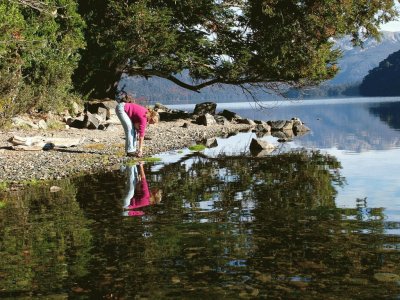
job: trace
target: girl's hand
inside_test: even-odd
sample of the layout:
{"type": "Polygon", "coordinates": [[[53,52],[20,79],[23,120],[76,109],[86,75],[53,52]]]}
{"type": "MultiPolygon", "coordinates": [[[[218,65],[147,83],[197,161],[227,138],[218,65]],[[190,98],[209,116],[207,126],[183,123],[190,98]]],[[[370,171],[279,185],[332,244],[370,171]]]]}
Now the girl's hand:
{"type": "Polygon", "coordinates": [[[137,157],[139,157],[139,158],[143,156],[143,152],[144,151],[140,150],[137,152],[137,157]]]}

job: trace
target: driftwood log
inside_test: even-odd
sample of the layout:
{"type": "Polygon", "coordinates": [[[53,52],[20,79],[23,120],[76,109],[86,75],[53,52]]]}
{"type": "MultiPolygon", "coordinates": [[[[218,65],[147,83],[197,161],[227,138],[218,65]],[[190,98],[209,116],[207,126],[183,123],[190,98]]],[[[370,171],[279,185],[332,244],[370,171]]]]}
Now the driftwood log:
{"type": "Polygon", "coordinates": [[[84,142],[85,138],[64,138],[48,137],[36,136],[26,137],[14,136],[8,140],[12,145],[12,149],[17,150],[35,151],[44,150],[48,150],[54,148],[54,147],[65,148],[76,146],[84,142]]]}

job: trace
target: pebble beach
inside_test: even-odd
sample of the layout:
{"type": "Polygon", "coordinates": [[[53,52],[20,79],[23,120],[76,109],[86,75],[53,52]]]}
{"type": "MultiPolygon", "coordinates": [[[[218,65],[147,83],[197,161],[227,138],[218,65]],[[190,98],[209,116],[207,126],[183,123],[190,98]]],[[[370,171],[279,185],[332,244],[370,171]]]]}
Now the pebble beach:
{"type": "MultiPolygon", "coordinates": [[[[124,149],[124,132],[121,124],[114,124],[105,130],[78,129],[73,128],[58,130],[39,130],[13,129],[0,132],[0,181],[11,185],[44,180],[51,180],[117,169],[122,164],[133,159],[126,157],[124,149]],[[9,141],[13,136],[27,137],[32,136],[41,136],[63,138],[79,138],[84,141],[75,147],[61,148],[56,148],[46,151],[25,151],[13,150],[9,141]]],[[[144,148],[144,158],[163,152],[182,149],[195,144],[204,139],[216,137],[222,137],[235,132],[249,130],[252,126],[245,124],[236,124],[207,126],[194,124],[189,120],[180,119],[172,121],[162,121],[155,125],[148,125],[146,134],[144,148]]]]}

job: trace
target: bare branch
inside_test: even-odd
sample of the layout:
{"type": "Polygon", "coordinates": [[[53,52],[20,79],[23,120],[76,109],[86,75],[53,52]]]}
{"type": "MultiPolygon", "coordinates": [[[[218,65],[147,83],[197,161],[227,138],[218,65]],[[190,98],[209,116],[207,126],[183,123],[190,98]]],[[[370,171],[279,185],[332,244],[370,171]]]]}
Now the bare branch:
{"type": "Polygon", "coordinates": [[[42,1],[38,0],[8,0],[10,1],[19,4],[23,6],[29,7],[42,13],[48,14],[52,16],[52,17],[56,17],[58,8],[56,7],[51,7],[46,3],[42,1]]]}

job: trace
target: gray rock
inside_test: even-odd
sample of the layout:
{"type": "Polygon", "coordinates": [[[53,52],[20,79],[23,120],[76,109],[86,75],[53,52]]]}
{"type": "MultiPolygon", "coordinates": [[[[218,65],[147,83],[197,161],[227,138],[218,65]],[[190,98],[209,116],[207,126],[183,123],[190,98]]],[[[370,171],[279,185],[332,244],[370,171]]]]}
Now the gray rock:
{"type": "Polygon", "coordinates": [[[214,119],[216,120],[217,124],[222,125],[228,125],[229,123],[229,121],[224,116],[218,115],[214,115],[214,119]]]}
{"type": "Polygon", "coordinates": [[[306,125],[302,124],[301,125],[297,125],[293,127],[293,131],[295,135],[299,135],[300,133],[304,133],[310,131],[310,127],[309,129],[306,125]]]}
{"type": "Polygon", "coordinates": [[[202,142],[202,144],[209,148],[217,147],[218,145],[218,143],[216,138],[207,138],[209,139],[204,139],[202,142]]]}
{"type": "Polygon", "coordinates": [[[38,125],[39,129],[45,129],[45,131],[48,127],[46,121],[42,119],[43,120],[39,120],[38,125]]]}
{"type": "Polygon", "coordinates": [[[238,119],[235,121],[239,124],[245,124],[253,126],[257,125],[256,124],[253,120],[249,119],[245,118],[247,119],[238,119]]]}
{"type": "Polygon", "coordinates": [[[208,114],[202,115],[201,115],[196,119],[196,123],[199,125],[203,125],[208,126],[212,125],[217,124],[217,123],[213,116],[212,115],[207,113],[208,114]]]}
{"type": "Polygon", "coordinates": [[[28,127],[34,129],[39,129],[39,126],[31,121],[23,119],[23,118],[18,117],[14,117],[13,119],[12,117],[12,123],[14,127],[28,127]]]}
{"type": "Polygon", "coordinates": [[[169,112],[172,110],[162,104],[160,103],[156,103],[154,106],[154,110],[158,112],[169,112]]]}
{"type": "Polygon", "coordinates": [[[92,129],[97,129],[99,127],[100,123],[99,119],[95,115],[88,112],[85,116],[84,121],[85,128],[92,129]]]}
{"type": "Polygon", "coordinates": [[[103,115],[103,118],[106,120],[110,119],[113,114],[115,114],[115,107],[116,109],[117,102],[108,98],[102,100],[95,99],[85,103],[85,110],[93,114],[103,115]]]}
{"type": "Polygon", "coordinates": [[[172,121],[180,119],[187,119],[191,117],[191,115],[187,112],[179,110],[170,110],[166,112],[160,110],[156,112],[160,113],[159,114],[160,121],[172,121]]]}
{"type": "Polygon", "coordinates": [[[289,131],[293,130],[293,126],[294,122],[293,120],[288,120],[284,125],[281,130],[287,131],[285,130],[291,130],[289,131]]]}
{"type": "Polygon", "coordinates": [[[85,126],[86,123],[84,119],[85,118],[84,115],[82,115],[75,118],[70,121],[70,124],[68,124],[70,127],[75,128],[81,129],[86,128],[85,126]]]}
{"type": "Polygon", "coordinates": [[[278,130],[282,130],[282,129],[286,124],[287,121],[285,120],[279,120],[275,121],[270,121],[266,122],[271,126],[271,130],[274,131],[278,130]]]}
{"type": "Polygon", "coordinates": [[[237,114],[234,112],[228,110],[224,110],[221,112],[217,114],[224,117],[229,121],[241,119],[241,117],[237,114]]]}
{"type": "Polygon", "coordinates": [[[275,149],[275,146],[272,144],[266,141],[261,140],[253,138],[250,144],[250,151],[253,152],[253,151],[256,152],[264,150],[268,150],[275,149]]]}
{"type": "Polygon", "coordinates": [[[270,134],[273,136],[279,139],[284,140],[290,140],[292,139],[294,135],[293,131],[286,130],[284,131],[274,131],[270,134]]]}
{"type": "Polygon", "coordinates": [[[202,103],[196,104],[193,113],[194,115],[198,115],[199,116],[207,114],[214,115],[215,115],[217,104],[213,102],[204,102],[202,103]]]}
{"type": "Polygon", "coordinates": [[[258,132],[270,132],[271,130],[271,126],[266,123],[260,123],[255,126],[255,131],[258,132]]]}

